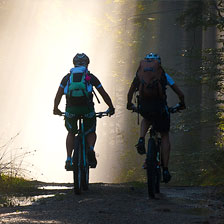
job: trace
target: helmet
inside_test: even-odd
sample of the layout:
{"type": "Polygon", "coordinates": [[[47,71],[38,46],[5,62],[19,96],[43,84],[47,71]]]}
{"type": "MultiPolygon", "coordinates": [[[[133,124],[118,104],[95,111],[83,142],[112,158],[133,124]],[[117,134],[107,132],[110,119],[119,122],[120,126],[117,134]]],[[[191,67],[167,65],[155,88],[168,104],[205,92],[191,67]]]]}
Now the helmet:
{"type": "Polygon", "coordinates": [[[150,53],[146,55],[145,58],[146,59],[153,59],[158,60],[159,63],[161,63],[161,59],[159,55],[158,54],[150,53]]]}
{"type": "Polygon", "coordinates": [[[90,62],[89,58],[86,54],[82,53],[77,53],[73,59],[73,64],[76,66],[87,66],[90,62]]]}

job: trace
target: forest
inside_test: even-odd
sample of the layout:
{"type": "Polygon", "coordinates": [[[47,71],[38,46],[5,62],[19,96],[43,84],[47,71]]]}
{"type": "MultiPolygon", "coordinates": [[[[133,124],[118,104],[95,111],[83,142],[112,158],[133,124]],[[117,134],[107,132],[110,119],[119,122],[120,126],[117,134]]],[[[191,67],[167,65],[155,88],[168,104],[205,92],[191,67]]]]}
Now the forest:
{"type": "MultiPolygon", "coordinates": [[[[74,54],[73,46],[78,46],[76,36],[81,40],[73,28],[78,25],[79,29],[92,29],[93,35],[84,35],[82,45],[86,49],[93,48],[91,67],[92,71],[96,70],[110,95],[116,108],[116,117],[109,119],[105,119],[97,123],[100,130],[107,128],[106,132],[99,131],[99,170],[94,173],[106,182],[118,182],[145,181],[145,173],[141,166],[144,160],[143,156],[138,155],[135,149],[139,133],[139,127],[136,114],[126,110],[127,92],[134,77],[140,60],[149,52],[158,53],[162,59],[162,66],[184,92],[185,96],[187,109],[181,113],[172,115],[170,136],[172,145],[170,161],[170,169],[173,177],[172,184],[179,185],[218,185],[224,183],[224,107],[223,103],[224,85],[223,56],[224,42],[224,4],[222,0],[192,0],[174,1],[144,0],[103,0],[99,5],[93,4],[96,9],[88,11],[88,16],[83,16],[82,12],[76,15],[72,9],[77,9],[76,5],[77,1],[69,1],[65,3],[59,0],[53,2],[47,1],[32,4],[28,0],[23,0],[24,7],[17,8],[17,2],[9,1],[0,1],[0,15],[3,19],[2,25],[1,60],[1,82],[5,83],[10,73],[10,83],[14,88],[6,88],[1,95],[3,110],[11,112],[3,113],[1,120],[3,128],[6,121],[12,121],[14,132],[7,128],[8,139],[13,136],[22,128],[27,127],[27,130],[21,133],[26,143],[31,139],[35,139],[33,147],[43,151],[49,147],[50,142],[45,140],[56,120],[52,120],[50,112],[55,90],[51,90],[49,95],[45,95],[51,82],[55,89],[60,81],[59,73],[65,72],[64,65],[67,58],[74,54]],[[14,117],[14,97],[7,96],[17,96],[18,108],[14,117]],[[40,91],[39,83],[46,83],[43,88],[46,91],[40,91]],[[34,85],[30,85],[29,74],[32,74],[34,85]],[[109,151],[104,152],[104,144],[108,144],[109,151]],[[110,171],[101,174],[106,165],[110,171]],[[41,143],[36,148],[35,142],[41,143]],[[37,110],[39,118],[42,122],[37,119],[37,110]],[[23,116],[25,111],[28,116],[23,116]],[[15,66],[11,66],[11,60],[15,66]],[[42,108],[40,113],[40,104],[42,108]]],[[[178,103],[178,99],[168,86],[168,104],[172,106],[178,103]]],[[[84,2],[79,3],[80,9],[87,8],[84,2]]],[[[63,170],[55,165],[54,169],[63,170]]],[[[60,145],[64,144],[62,138],[60,145]]]]}
{"type": "MultiPolygon", "coordinates": [[[[120,151],[120,169],[114,181],[145,181],[145,175],[140,165],[145,158],[137,155],[134,146],[137,142],[139,131],[136,114],[127,113],[125,106],[127,91],[133,79],[140,60],[149,52],[156,52],[161,56],[164,69],[169,73],[184,92],[186,100],[187,109],[179,114],[171,115],[171,153],[170,166],[173,177],[172,184],[183,185],[218,185],[224,183],[224,113],[223,97],[224,91],[223,76],[224,22],[224,1],[208,1],[176,1],[174,5],[169,1],[137,1],[135,6],[128,1],[118,1],[122,7],[122,14],[116,15],[116,11],[108,12],[106,22],[112,24],[106,28],[114,33],[110,36],[116,44],[113,63],[116,68],[111,79],[113,86],[111,90],[114,96],[117,114],[117,121],[111,132],[114,141],[109,140],[116,151],[120,151]]],[[[179,99],[167,88],[169,105],[171,106],[177,103],[179,99]]]]}

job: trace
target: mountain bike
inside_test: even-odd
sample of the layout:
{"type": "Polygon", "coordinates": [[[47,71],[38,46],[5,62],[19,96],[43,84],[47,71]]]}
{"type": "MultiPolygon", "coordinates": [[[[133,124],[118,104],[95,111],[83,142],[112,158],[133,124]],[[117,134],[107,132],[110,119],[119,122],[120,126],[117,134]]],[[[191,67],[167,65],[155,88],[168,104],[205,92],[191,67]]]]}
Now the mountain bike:
{"type": "MultiPolygon", "coordinates": [[[[84,121],[83,123],[84,116],[81,115],[78,119],[78,133],[75,137],[74,145],[74,149],[72,155],[72,167],[71,171],[73,171],[74,189],[74,193],[77,194],[81,194],[82,190],[88,190],[89,182],[89,168],[88,155],[88,151],[86,145],[86,136],[84,130],[84,121]]],[[[95,114],[97,118],[101,118],[105,116],[109,116],[109,112],[99,112],[95,114]]],[[[66,117],[66,112],[65,115],[66,117]]]]}
{"type": "MultiPolygon", "coordinates": [[[[154,127],[154,123],[152,123],[150,130],[150,136],[148,142],[146,156],[146,164],[145,170],[146,168],[147,178],[148,194],[150,198],[155,198],[155,193],[160,193],[161,173],[161,153],[160,155],[161,147],[161,140],[160,133],[156,131],[154,127]]],[[[182,106],[178,104],[174,106],[167,109],[170,113],[174,113],[179,112],[182,106]]],[[[134,105],[133,110],[133,112],[138,112],[138,107],[137,109],[134,105]]]]}

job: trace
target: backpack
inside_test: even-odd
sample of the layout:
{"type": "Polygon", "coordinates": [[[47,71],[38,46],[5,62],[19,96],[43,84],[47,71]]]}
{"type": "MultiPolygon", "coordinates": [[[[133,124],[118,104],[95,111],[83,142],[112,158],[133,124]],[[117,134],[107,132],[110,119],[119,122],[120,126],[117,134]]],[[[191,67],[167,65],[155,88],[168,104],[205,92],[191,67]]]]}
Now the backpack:
{"type": "Polygon", "coordinates": [[[138,76],[140,82],[139,89],[139,94],[140,98],[150,100],[162,100],[166,99],[165,87],[167,82],[165,74],[160,64],[157,60],[143,60],[141,61],[137,71],[137,78],[138,76]]]}
{"type": "Polygon", "coordinates": [[[84,96],[89,97],[88,88],[87,90],[88,80],[87,82],[88,73],[87,69],[78,68],[74,68],[70,70],[70,74],[66,87],[67,87],[65,93],[67,96],[72,97],[82,97],[84,96]]]}

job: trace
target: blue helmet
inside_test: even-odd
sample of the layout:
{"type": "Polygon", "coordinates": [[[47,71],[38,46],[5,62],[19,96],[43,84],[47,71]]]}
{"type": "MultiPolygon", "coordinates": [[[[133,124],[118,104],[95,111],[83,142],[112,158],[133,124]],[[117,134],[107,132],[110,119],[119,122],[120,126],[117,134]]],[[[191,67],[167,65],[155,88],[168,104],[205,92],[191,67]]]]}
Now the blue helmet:
{"type": "Polygon", "coordinates": [[[159,55],[158,54],[150,53],[146,55],[145,58],[146,59],[153,59],[158,60],[159,63],[161,63],[161,59],[159,55]]]}
{"type": "Polygon", "coordinates": [[[77,53],[73,59],[73,64],[76,66],[87,66],[90,62],[89,58],[86,54],[82,53],[78,53],[78,55],[77,53]]]}

